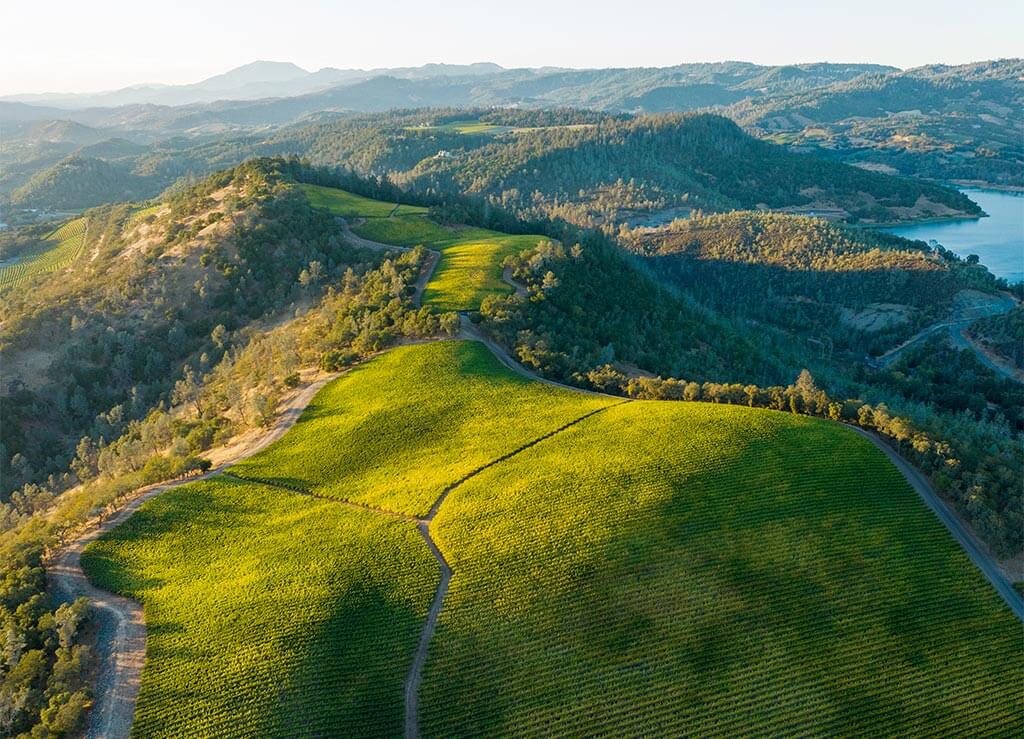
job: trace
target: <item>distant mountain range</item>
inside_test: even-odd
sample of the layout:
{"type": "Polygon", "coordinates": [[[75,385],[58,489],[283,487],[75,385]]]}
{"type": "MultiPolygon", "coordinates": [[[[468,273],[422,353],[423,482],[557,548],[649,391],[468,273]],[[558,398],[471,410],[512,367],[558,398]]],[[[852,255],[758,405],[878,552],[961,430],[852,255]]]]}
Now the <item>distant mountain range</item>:
{"type": "Polygon", "coordinates": [[[486,75],[505,71],[499,65],[488,63],[464,65],[430,64],[414,67],[367,70],[324,68],[312,73],[290,62],[256,61],[193,84],[175,85],[143,84],[106,92],[73,94],[59,93],[26,94],[0,97],[0,101],[17,102],[74,110],[95,107],[113,107],[144,104],[173,106],[229,100],[251,100],[302,95],[344,84],[349,84],[382,76],[410,79],[438,77],[486,75]]]}
{"type": "MultiPolygon", "coordinates": [[[[786,146],[885,173],[1013,187],[1024,187],[1024,82],[1024,60],[1009,59],[954,66],[933,65],[904,71],[881,65],[816,63],[772,67],[734,61],[686,64],[662,68],[556,69],[507,69],[491,63],[363,70],[323,69],[311,72],[290,63],[258,61],[191,85],[164,86],[146,85],[105,93],[81,95],[23,95],[0,99],[0,199],[73,153],[128,167],[155,188],[175,177],[235,162],[240,152],[273,154],[297,151],[283,133],[365,113],[430,108],[488,110],[506,109],[533,110],[572,108],[618,114],[712,111],[729,117],[755,135],[786,146]],[[215,147],[219,152],[195,154],[194,147],[215,147]],[[141,147],[155,147],[140,165],[141,147]]],[[[35,182],[56,183],[69,173],[85,172],[79,161],[35,182]]]]}

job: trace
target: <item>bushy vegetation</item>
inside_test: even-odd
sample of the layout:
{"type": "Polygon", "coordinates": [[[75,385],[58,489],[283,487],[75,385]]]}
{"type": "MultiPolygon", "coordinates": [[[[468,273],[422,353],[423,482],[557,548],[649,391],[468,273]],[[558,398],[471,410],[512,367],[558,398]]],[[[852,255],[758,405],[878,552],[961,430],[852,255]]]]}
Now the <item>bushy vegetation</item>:
{"type": "Polygon", "coordinates": [[[83,567],[97,585],[139,600],[146,608],[147,656],[132,733],[142,736],[294,736],[298,727],[307,735],[381,736],[402,733],[403,684],[438,576],[436,564],[412,524],[283,491],[220,477],[174,489],[147,503],[126,522],[90,546],[82,556],[83,567]]]}
{"type": "Polygon", "coordinates": [[[3,564],[0,574],[0,737],[55,737],[72,735],[81,730],[85,713],[91,702],[89,677],[95,661],[86,642],[88,604],[84,598],[71,603],[57,604],[47,595],[41,548],[30,543],[0,541],[0,560],[3,564]]]}
{"type": "Polygon", "coordinates": [[[1005,315],[985,318],[973,323],[969,329],[970,333],[997,354],[1005,358],[1018,368],[1024,369],[1024,306],[1019,305],[1005,315]]]}
{"type": "Polygon", "coordinates": [[[323,389],[291,432],[262,452],[231,467],[231,473],[247,479],[293,488],[414,516],[424,516],[445,488],[477,469],[553,429],[614,401],[598,396],[583,396],[509,373],[487,349],[477,342],[447,341],[394,349],[352,370],[323,389]]]}
{"type": "Polygon", "coordinates": [[[635,402],[610,409],[474,477],[450,495],[434,523],[434,535],[455,572],[428,660],[421,699],[423,735],[611,735],[932,734],[971,730],[1010,736],[1022,730],[1020,675],[1024,665],[1019,647],[1020,625],[893,466],[870,443],[833,424],[779,413],[710,405],[635,402]]]}

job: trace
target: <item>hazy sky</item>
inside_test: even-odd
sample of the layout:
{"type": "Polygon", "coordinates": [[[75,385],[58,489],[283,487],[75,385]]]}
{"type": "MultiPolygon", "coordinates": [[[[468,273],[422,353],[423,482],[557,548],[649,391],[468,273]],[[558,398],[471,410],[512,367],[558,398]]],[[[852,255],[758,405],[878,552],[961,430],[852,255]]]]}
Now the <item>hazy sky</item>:
{"type": "Polygon", "coordinates": [[[0,94],[106,90],[143,82],[181,83],[195,81],[257,59],[292,61],[306,68],[409,66],[432,62],[464,63],[489,60],[506,66],[665,66],[685,62],[735,59],[770,64],[813,61],[874,62],[906,67],[935,62],[952,63],[1024,55],[1024,0],[936,0],[905,2],[898,0],[809,1],[729,0],[596,0],[564,2],[557,0],[450,0],[443,2],[396,0],[251,0],[241,3],[212,0],[95,0],[40,0],[5,3],[0,18],[0,94]]]}

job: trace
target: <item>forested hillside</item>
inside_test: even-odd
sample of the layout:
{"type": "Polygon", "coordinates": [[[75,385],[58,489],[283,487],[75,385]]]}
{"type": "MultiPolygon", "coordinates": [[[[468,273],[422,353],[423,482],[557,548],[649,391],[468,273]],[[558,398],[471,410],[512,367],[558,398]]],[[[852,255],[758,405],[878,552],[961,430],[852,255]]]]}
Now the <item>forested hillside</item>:
{"type": "Polygon", "coordinates": [[[82,209],[152,194],[154,189],[152,183],[116,165],[112,165],[103,159],[71,156],[32,177],[25,185],[13,191],[9,197],[14,207],[71,210],[82,209]]]}
{"type": "Polygon", "coordinates": [[[741,212],[680,219],[663,228],[622,231],[621,243],[646,259],[651,268],[665,279],[684,288],[702,302],[727,313],[752,317],[800,335],[829,339],[830,349],[862,355],[884,351],[926,324],[944,316],[957,292],[970,288],[994,290],[998,282],[982,266],[967,263],[945,250],[876,231],[846,228],[817,219],[777,214],[741,212]]]}
{"type": "Polygon", "coordinates": [[[621,223],[665,222],[693,210],[782,209],[807,213],[827,212],[850,221],[883,222],[980,214],[980,208],[959,192],[927,182],[893,177],[789,151],[751,137],[727,119],[707,114],[615,115],[576,110],[508,111],[439,109],[386,113],[290,127],[263,135],[222,136],[206,140],[172,139],[137,149],[127,142],[109,142],[90,149],[90,166],[58,164],[15,192],[11,201],[58,209],[95,204],[120,192],[119,197],[145,198],[178,181],[257,155],[296,154],[318,164],[389,179],[410,191],[457,196],[469,193],[529,218],[561,218],[580,225],[614,228],[621,223]]]}
{"type": "MultiPolygon", "coordinates": [[[[345,166],[376,174],[390,174],[398,183],[416,190],[477,194],[533,217],[560,217],[585,226],[622,221],[636,211],[649,212],[678,207],[723,210],[742,208],[796,208],[838,210],[854,221],[890,221],[940,215],[980,213],[979,208],[960,193],[931,184],[895,178],[792,153],[748,136],[727,119],[708,115],[661,115],[624,119],[606,118],[597,123],[579,123],[571,118],[557,126],[530,127],[476,135],[454,134],[437,126],[453,116],[438,117],[434,126],[395,126],[399,119],[386,128],[352,122],[331,123],[316,131],[308,153],[318,163],[345,166]]],[[[478,116],[481,122],[508,126],[510,114],[478,116]]]]}
{"type": "MultiPolygon", "coordinates": [[[[381,255],[348,247],[333,219],[311,208],[303,194],[282,179],[277,163],[261,159],[214,176],[193,187],[143,209],[127,205],[110,206],[88,212],[89,237],[82,256],[60,273],[38,276],[19,290],[6,293],[0,303],[4,360],[2,477],[4,498],[26,484],[50,482],[50,487],[63,487],[58,479],[77,452],[107,445],[161,402],[169,402],[176,380],[192,382],[213,370],[253,330],[317,300],[327,285],[337,285],[380,264],[381,255]]],[[[274,396],[247,396],[242,412],[258,418],[274,396]]]]}

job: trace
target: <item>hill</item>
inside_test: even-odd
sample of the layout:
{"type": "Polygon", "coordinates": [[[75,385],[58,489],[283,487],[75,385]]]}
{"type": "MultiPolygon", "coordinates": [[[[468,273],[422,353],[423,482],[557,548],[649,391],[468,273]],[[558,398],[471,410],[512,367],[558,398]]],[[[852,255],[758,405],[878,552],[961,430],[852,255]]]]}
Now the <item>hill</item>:
{"type": "MultiPolygon", "coordinates": [[[[300,191],[280,174],[280,165],[264,160],[229,170],[145,208],[123,205],[91,211],[80,221],[73,257],[24,278],[19,290],[5,290],[0,301],[4,371],[2,444],[9,452],[0,459],[4,502],[18,488],[52,479],[52,487],[65,488],[72,480],[59,481],[83,436],[87,446],[111,442],[169,398],[177,380],[211,372],[238,345],[248,342],[247,330],[319,300],[327,283],[338,283],[351,271],[347,284],[358,295],[362,278],[392,256],[348,246],[334,219],[313,209],[300,191]]],[[[422,255],[411,253],[391,268],[383,302],[399,299],[388,318],[378,314],[372,336],[381,337],[394,321],[406,321],[410,332],[421,320],[403,315],[410,300],[405,281],[414,282],[422,255]]],[[[255,397],[235,398],[253,423],[260,414],[246,407],[255,397]]],[[[376,299],[363,294],[361,310],[377,309],[376,299]]],[[[358,325],[349,337],[375,343],[358,325]]],[[[281,377],[268,379],[278,390],[265,389],[267,400],[281,389],[281,377]]]]}
{"type": "Polygon", "coordinates": [[[415,673],[414,627],[422,626],[433,583],[427,544],[413,540],[413,521],[329,499],[316,500],[295,492],[293,478],[327,479],[344,500],[408,511],[437,511],[419,524],[452,568],[451,587],[437,583],[440,612],[421,684],[410,678],[419,705],[411,720],[426,735],[574,732],[584,723],[616,733],[701,733],[717,726],[741,734],[801,725],[812,731],[939,731],[968,724],[1008,734],[1020,729],[1018,681],[1005,679],[1024,670],[1017,644],[1019,625],[886,458],[869,443],[834,423],[745,408],[650,402],[620,403],[530,383],[506,370],[477,342],[442,342],[393,350],[328,386],[290,433],[257,459],[268,488],[222,478],[179,489],[147,504],[130,522],[89,547],[86,566],[99,583],[143,599],[157,632],[147,651],[136,729],[207,734],[242,724],[268,736],[289,733],[282,716],[303,716],[303,724],[351,736],[402,726],[401,679],[415,673]],[[407,489],[409,453],[431,462],[431,497],[407,489]],[[477,460],[464,459],[465,445],[479,438],[496,445],[477,460]],[[555,415],[542,419],[523,396],[547,397],[555,415]],[[343,465],[317,451],[325,447],[351,450],[343,465]],[[402,397],[406,387],[418,388],[423,402],[402,397]],[[273,566],[259,553],[273,548],[273,566]],[[231,662],[206,655],[238,654],[231,662]]]}
{"type": "Polygon", "coordinates": [[[11,192],[10,201],[15,207],[51,210],[78,210],[137,197],[155,194],[155,188],[145,180],[120,167],[95,157],[70,156],[34,176],[25,185],[11,192]]]}
{"type": "Polygon", "coordinates": [[[998,283],[985,269],[965,263],[949,252],[875,231],[849,228],[816,219],[778,214],[741,212],[680,219],[665,227],[624,232],[621,242],[644,258],[655,271],[674,284],[683,286],[702,301],[724,312],[749,316],[799,334],[827,340],[836,351],[851,353],[856,358],[897,344],[918,330],[946,315],[959,291],[976,288],[993,291],[998,283]]]}
{"type": "Polygon", "coordinates": [[[426,114],[340,121],[289,135],[307,140],[309,157],[317,163],[346,166],[362,172],[389,175],[402,185],[420,191],[469,192],[533,217],[560,217],[582,225],[616,224],[637,214],[695,209],[730,210],[739,208],[837,210],[851,220],[868,222],[910,219],[932,215],[977,214],[981,211],[962,194],[928,183],[894,178],[793,153],[750,137],[725,118],[708,115],[678,115],[582,118],[568,110],[539,125],[529,113],[426,114]],[[468,119],[512,128],[508,131],[475,135],[439,130],[437,124],[468,119]]]}

